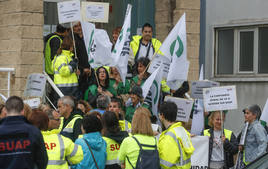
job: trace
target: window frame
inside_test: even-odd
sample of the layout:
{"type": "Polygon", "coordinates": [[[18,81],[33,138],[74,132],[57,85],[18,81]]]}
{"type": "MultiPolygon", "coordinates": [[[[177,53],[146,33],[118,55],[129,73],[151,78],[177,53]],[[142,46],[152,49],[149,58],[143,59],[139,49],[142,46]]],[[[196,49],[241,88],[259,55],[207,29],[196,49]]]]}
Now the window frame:
{"type": "Polygon", "coordinates": [[[268,23],[260,23],[262,24],[257,24],[249,25],[245,24],[237,25],[219,25],[213,26],[214,41],[212,46],[213,46],[212,50],[213,50],[212,62],[214,66],[212,66],[212,76],[211,80],[220,81],[268,81],[268,73],[258,73],[258,64],[259,58],[258,54],[259,50],[259,28],[263,27],[267,27],[268,29],[268,23]],[[229,29],[233,29],[234,35],[234,40],[233,69],[233,73],[231,74],[218,74],[217,70],[218,62],[218,44],[219,40],[218,33],[221,30],[227,30],[229,29]],[[242,31],[253,31],[254,33],[253,62],[253,71],[239,71],[240,45],[240,32],[244,32],[242,31]]]}

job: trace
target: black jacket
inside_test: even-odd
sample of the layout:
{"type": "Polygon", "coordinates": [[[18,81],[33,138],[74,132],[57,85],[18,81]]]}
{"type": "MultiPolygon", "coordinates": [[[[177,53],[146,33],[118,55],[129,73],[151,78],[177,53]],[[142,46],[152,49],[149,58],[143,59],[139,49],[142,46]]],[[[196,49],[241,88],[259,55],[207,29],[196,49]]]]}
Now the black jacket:
{"type": "MultiPolygon", "coordinates": [[[[75,141],[82,132],[81,129],[82,119],[77,119],[74,124],[73,129],[73,133],[61,132],[62,135],[69,138],[70,139],[74,142],[75,142],[75,141]]],[[[75,115],[79,115],[83,117],[83,112],[81,110],[77,109],[76,109],[72,111],[71,114],[68,119],[65,119],[64,117],[63,126],[62,130],[63,129],[67,126],[67,125],[74,117],[75,115]]]]}
{"type": "Polygon", "coordinates": [[[45,147],[42,134],[36,127],[28,123],[28,121],[22,116],[10,116],[1,120],[0,127],[0,169],[31,169],[36,168],[41,169],[45,169],[47,165],[48,159],[47,153],[45,147]]]}
{"type": "MultiPolygon", "coordinates": [[[[238,152],[238,144],[237,140],[235,136],[232,131],[230,142],[226,137],[224,144],[224,158],[225,164],[224,168],[226,169],[230,168],[234,166],[233,156],[238,152]]],[[[211,129],[209,129],[210,136],[209,141],[209,167],[210,165],[210,164],[212,153],[213,144],[214,134],[212,127],[211,129]]]]}

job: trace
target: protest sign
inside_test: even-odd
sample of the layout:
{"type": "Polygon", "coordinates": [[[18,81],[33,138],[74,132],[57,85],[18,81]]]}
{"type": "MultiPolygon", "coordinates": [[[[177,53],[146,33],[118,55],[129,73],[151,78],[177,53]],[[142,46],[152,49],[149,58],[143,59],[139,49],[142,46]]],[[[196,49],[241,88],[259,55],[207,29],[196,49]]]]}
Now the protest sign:
{"type": "Polygon", "coordinates": [[[81,21],[80,5],[80,1],[76,1],[78,0],[74,1],[69,1],[59,2],[57,3],[58,11],[59,24],[66,23],[78,21],[81,21]]]}
{"type": "Polygon", "coordinates": [[[30,74],[27,79],[27,81],[26,88],[24,92],[24,96],[29,97],[42,97],[44,93],[46,83],[46,79],[45,75],[41,74],[30,74]]]}
{"type": "Polygon", "coordinates": [[[109,13],[109,3],[97,2],[82,2],[82,17],[83,21],[96,22],[104,23],[108,23],[109,13]]]}
{"type": "Polygon", "coordinates": [[[203,100],[199,99],[197,99],[196,101],[195,99],[194,107],[192,123],[191,128],[191,134],[199,135],[203,132],[204,128],[204,109],[203,100]]]}
{"type": "Polygon", "coordinates": [[[32,99],[24,100],[24,103],[29,105],[32,109],[37,108],[38,108],[41,103],[40,98],[34,98],[32,99]]]}
{"type": "Polygon", "coordinates": [[[207,88],[216,87],[220,86],[220,83],[212,81],[206,81],[208,80],[203,81],[203,80],[201,81],[193,81],[191,87],[191,97],[197,99],[203,99],[203,88],[207,88]]]}
{"type": "Polygon", "coordinates": [[[176,120],[181,121],[188,122],[191,111],[192,110],[193,100],[190,100],[179,98],[168,96],[166,96],[164,100],[166,101],[170,101],[175,103],[176,104],[178,109],[177,116],[176,120]]]}
{"type": "Polygon", "coordinates": [[[234,86],[222,86],[224,87],[219,87],[207,88],[203,89],[204,105],[205,111],[227,110],[237,109],[237,104],[236,87],[234,86]]]}
{"type": "Polygon", "coordinates": [[[191,169],[208,169],[208,159],[209,141],[209,137],[207,136],[196,136],[191,138],[192,143],[195,150],[191,157],[191,169]]]}
{"type": "Polygon", "coordinates": [[[168,73],[169,71],[170,63],[172,63],[168,60],[169,59],[159,54],[158,53],[152,61],[149,67],[148,72],[152,74],[161,64],[162,62],[162,72],[163,72],[162,76],[165,78],[167,78],[168,73]]]}

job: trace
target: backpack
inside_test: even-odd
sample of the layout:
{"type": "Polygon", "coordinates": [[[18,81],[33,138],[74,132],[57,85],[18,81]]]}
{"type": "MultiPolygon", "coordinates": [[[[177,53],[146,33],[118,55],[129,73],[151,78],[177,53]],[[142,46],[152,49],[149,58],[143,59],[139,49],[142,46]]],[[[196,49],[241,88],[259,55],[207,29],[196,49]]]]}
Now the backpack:
{"type": "Polygon", "coordinates": [[[140,150],[136,165],[136,168],[132,165],[128,157],[126,156],[129,163],[132,167],[134,169],[160,169],[160,164],[159,155],[156,144],[154,145],[152,145],[140,144],[138,140],[133,136],[131,137],[136,141],[140,148],[140,150]],[[146,150],[141,147],[147,147],[154,148],[154,150],[146,150]]]}

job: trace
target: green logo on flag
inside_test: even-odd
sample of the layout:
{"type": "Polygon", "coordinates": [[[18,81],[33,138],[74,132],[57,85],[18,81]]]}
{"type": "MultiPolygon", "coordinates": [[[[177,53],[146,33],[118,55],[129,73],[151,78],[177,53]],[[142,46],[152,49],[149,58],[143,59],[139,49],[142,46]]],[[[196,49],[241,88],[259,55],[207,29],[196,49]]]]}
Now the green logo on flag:
{"type": "Polygon", "coordinates": [[[181,56],[184,50],[183,42],[182,41],[178,35],[177,38],[177,39],[173,41],[170,47],[170,52],[171,56],[173,56],[176,44],[177,40],[179,44],[179,49],[175,52],[177,53],[175,53],[178,58],[181,56]]]}
{"type": "Polygon", "coordinates": [[[123,29],[121,29],[119,37],[119,41],[120,43],[123,37],[123,29]]]}

